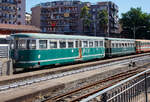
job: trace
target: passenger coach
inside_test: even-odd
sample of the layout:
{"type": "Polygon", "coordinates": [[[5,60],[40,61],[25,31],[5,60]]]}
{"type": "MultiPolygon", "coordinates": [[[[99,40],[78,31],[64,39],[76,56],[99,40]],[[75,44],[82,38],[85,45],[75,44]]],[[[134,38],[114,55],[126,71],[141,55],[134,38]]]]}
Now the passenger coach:
{"type": "Polygon", "coordinates": [[[55,64],[69,63],[77,61],[82,61],[94,59],[99,58],[104,58],[105,56],[104,38],[102,37],[94,37],[82,36],[62,35],[52,34],[32,33],[21,33],[17,34],[11,35],[12,40],[11,49],[11,56],[13,60],[15,67],[24,68],[35,67],[44,66],[48,65],[55,64]]]}
{"type": "Polygon", "coordinates": [[[136,51],[137,53],[148,52],[150,51],[150,40],[136,40],[136,51]]]}
{"type": "Polygon", "coordinates": [[[105,44],[106,44],[105,48],[106,46],[106,56],[110,57],[115,56],[125,55],[135,53],[135,40],[131,39],[127,39],[117,38],[105,38],[106,42],[105,44]]]}

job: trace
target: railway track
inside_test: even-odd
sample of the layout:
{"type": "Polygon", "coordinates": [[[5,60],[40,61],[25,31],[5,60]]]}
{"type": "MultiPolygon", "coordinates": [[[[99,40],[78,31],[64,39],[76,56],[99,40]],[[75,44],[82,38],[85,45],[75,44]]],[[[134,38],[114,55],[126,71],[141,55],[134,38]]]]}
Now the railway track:
{"type": "Polygon", "coordinates": [[[115,84],[120,81],[128,78],[138,73],[143,71],[145,69],[141,69],[137,68],[135,69],[129,70],[125,72],[120,73],[115,75],[99,81],[97,81],[88,85],[82,87],[71,91],[60,95],[59,96],[51,97],[46,96],[44,100],[41,101],[43,102],[77,102],[83,99],[84,98],[89,96],[100,91],[113,85],[114,84],[115,84]]]}
{"type": "Polygon", "coordinates": [[[120,61],[111,62],[107,63],[94,66],[90,66],[82,68],[75,70],[68,71],[55,74],[51,74],[40,77],[36,77],[32,78],[19,80],[15,80],[15,82],[7,83],[6,83],[2,85],[0,85],[0,91],[4,91],[8,90],[12,88],[17,88],[21,86],[31,85],[32,84],[36,83],[40,83],[40,82],[54,79],[59,78],[66,76],[68,76],[74,74],[81,73],[83,72],[97,69],[110,66],[114,65],[118,65],[129,64],[132,60],[132,62],[136,62],[144,60],[146,60],[150,59],[149,56],[143,56],[141,57],[133,58],[129,60],[129,59],[122,60],[120,61]]]}

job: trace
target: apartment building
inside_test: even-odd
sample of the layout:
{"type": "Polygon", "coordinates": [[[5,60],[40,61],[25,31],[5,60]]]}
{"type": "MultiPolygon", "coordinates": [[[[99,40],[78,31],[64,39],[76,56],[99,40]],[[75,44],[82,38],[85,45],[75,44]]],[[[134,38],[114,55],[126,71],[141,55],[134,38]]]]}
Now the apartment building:
{"type": "Polygon", "coordinates": [[[42,3],[37,5],[31,9],[32,11],[32,25],[36,26],[42,29],[42,32],[49,33],[57,33],[74,34],[87,35],[106,36],[107,33],[117,33],[119,27],[118,26],[118,6],[112,2],[99,2],[96,4],[92,4],[89,2],[82,2],[78,0],[59,0],[61,1],[57,1],[42,3]],[[99,11],[104,10],[102,9],[106,9],[109,15],[109,20],[107,26],[108,26],[106,31],[99,27],[97,19],[97,15],[99,11]],[[81,12],[81,8],[85,6],[88,6],[90,11],[89,12],[91,16],[91,21],[90,28],[86,29],[84,29],[83,25],[83,21],[80,17],[81,12]]]}
{"type": "Polygon", "coordinates": [[[0,0],[0,23],[3,24],[13,24],[24,25],[25,23],[25,0],[0,0]]]}
{"type": "Polygon", "coordinates": [[[107,33],[118,33],[119,31],[119,26],[118,13],[119,9],[117,5],[114,3],[110,1],[108,2],[98,2],[97,4],[100,8],[99,9],[101,10],[106,9],[108,13],[108,18],[109,18],[108,22],[107,33]]]}
{"type": "Polygon", "coordinates": [[[32,11],[32,25],[34,25],[41,28],[43,32],[50,33],[67,33],[69,34],[80,33],[82,32],[81,27],[81,22],[80,15],[81,9],[83,6],[89,4],[87,3],[82,3],[81,1],[75,0],[66,1],[68,0],[64,1],[56,1],[44,3],[37,5],[31,9],[32,11]]]}

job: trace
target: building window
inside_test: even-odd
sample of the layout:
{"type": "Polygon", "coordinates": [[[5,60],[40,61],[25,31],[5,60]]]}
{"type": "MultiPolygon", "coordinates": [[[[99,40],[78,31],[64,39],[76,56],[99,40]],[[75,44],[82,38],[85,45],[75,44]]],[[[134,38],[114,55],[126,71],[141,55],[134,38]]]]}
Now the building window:
{"type": "Polygon", "coordinates": [[[21,22],[18,22],[18,25],[21,25],[21,22]]]}
{"type": "Polygon", "coordinates": [[[18,10],[21,11],[21,8],[19,6],[18,10]]]}
{"type": "Polygon", "coordinates": [[[21,0],[18,0],[18,3],[21,3],[21,0]]]}
{"type": "Polygon", "coordinates": [[[18,15],[18,18],[21,18],[21,15],[18,15]]]}

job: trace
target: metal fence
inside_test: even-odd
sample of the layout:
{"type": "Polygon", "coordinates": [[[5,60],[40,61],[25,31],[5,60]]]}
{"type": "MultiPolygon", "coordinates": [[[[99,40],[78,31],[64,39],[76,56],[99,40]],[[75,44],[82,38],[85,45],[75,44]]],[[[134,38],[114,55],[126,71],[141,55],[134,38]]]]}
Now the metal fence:
{"type": "Polygon", "coordinates": [[[8,58],[9,56],[9,45],[7,44],[0,44],[0,58],[8,58]]]}
{"type": "Polygon", "coordinates": [[[108,88],[95,94],[88,97],[80,101],[83,102],[148,102],[148,96],[150,85],[150,69],[147,70],[136,75],[128,79],[124,80],[119,83],[108,88]]]}
{"type": "Polygon", "coordinates": [[[0,60],[0,76],[2,76],[2,62],[0,60]]]}

